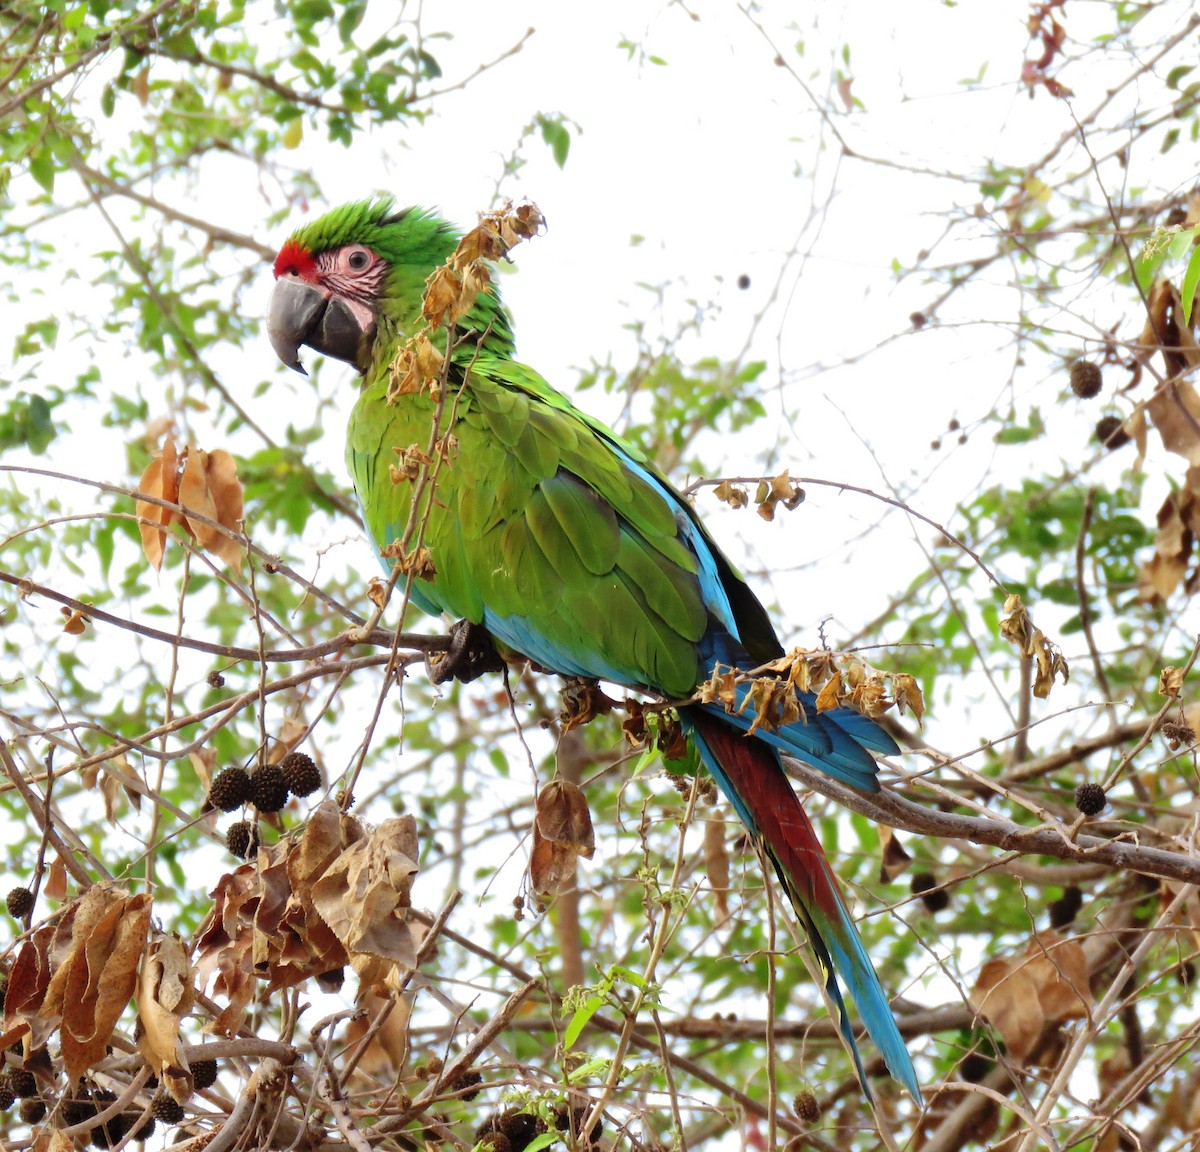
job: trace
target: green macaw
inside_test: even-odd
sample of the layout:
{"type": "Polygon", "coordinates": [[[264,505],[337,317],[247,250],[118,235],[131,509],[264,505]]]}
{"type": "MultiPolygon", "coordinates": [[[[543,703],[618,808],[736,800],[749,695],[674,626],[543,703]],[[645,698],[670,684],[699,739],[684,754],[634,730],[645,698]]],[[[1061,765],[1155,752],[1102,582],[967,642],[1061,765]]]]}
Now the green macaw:
{"type": "MultiPolygon", "coordinates": [[[[561,675],[609,681],[670,700],[688,699],[718,666],[755,669],[784,655],[765,610],[707,533],[690,505],[640,450],[579,410],[529,367],[515,359],[511,322],[495,287],[489,287],[458,322],[448,343],[451,381],[442,424],[457,443],[439,470],[422,538],[432,557],[432,579],[410,581],[410,597],[422,610],[479,624],[502,645],[561,675]]],[[[422,298],[428,278],[454,253],[460,233],[424,208],[396,209],[390,197],[348,204],[296,229],[279,251],[267,328],[282,363],[301,372],[301,344],[353,364],[364,384],[348,424],[347,458],[368,531],[381,552],[402,536],[409,521],[414,485],[389,476],[398,452],[428,444],[437,402],[426,387],[387,400],[393,361],[407,340],[423,327],[422,298]]],[[[818,956],[863,1088],[870,1093],[835,970],[845,980],[891,1074],[919,1101],[920,1084],[887,1000],[847,910],[819,841],[784,772],[779,754],[794,755],[863,791],[877,791],[875,754],[899,751],[893,740],[868,718],[848,709],[818,712],[812,695],[801,694],[801,720],[748,735],[754,713],[694,702],[678,708],[682,726],[746,827],[771,859],[818,956]]]]}

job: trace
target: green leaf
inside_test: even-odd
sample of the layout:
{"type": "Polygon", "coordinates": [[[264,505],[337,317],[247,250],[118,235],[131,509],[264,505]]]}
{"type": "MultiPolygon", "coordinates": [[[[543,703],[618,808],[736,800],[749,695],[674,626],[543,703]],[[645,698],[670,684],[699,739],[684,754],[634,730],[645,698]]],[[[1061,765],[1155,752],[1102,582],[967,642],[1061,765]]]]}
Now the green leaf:
{"type": "Polygon", "coordinates": [[[546,1132],[538,1135],[525,1146],[525,1152],[537,1152],[558,1142],[562,1139],[561,1135],[556,1132],[546,1132]]]}
{"type": "Polygon", "coordinates": [[[570,133],[559,119],[548,117],[539,117],[540,128],[543,139],[551,149],[554,160],[558,167],[564,168],[570,148],[570,133]]]}
{"type": "Polygon", "coordinates": [[[574,1044],[590,1020],[602,1006],[604,1002],[603,997],[592,995],[574,1013],[564,1033],[563,1044],[565,1050],[569,1050],[574,1044]]]}
{"type": "Polygon", "coordinates": [[[1192,308],[1196,293],[1198,283],[1200,283],[1200,246],[1194,246],[1186,268],[1181,287],[1181,299],[1185,324],[1190,324],[1192,308]]]}

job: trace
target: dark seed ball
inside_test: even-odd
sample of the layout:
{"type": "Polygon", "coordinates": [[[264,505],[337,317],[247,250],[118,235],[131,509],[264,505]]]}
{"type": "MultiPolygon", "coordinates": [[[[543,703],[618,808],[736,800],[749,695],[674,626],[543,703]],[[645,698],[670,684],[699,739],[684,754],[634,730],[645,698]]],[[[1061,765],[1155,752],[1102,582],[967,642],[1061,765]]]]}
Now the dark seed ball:
{"type": "Polygon", "coordinates": [[[1051,927],[1056,928],[1062,928],[1073,922],[1082,905],[1082,893],[1078,887],[1070,886],[1064,890],[1062,897],[1050,903],[1048,909],[1051,927]]]}
{"type": "Polygon", "coordinates": [[[33,894],[27,887],[17,887],[10,890],[6,897],[6,907],[10,915],[17,919],[21,919],[33,910],[35,899],[33,894]]]}
{"type": "Polygon", "coordinates": [[[1101,368],[1093,362],[1087,360],[1079,359],[1071,363],[1069,371],[1070,388],[1076,396],[1085,399],[1090,399],[1099,394],[1102,389],[1103,380],[1101,368]]]}
{"type": "Polygon", "coordinates": [[[206,681],[209,686],[214,689],[218,689],[224,686],[225,680],[222,674],[215,670],[211,670],[206,677],[206,681]]]}
{"type": "Polygon", "coordinates": [[[737,287],[741,290],[745,290],[749,288],[751,283],[750,276],[744,273],[737,276],[737,287]]]}
{"type": "Polygon", "coordinates": [[[185,1109],[172,1097],[164,1092],[156,1096],[152,1102],[152,1114],[159,1120],[166,1124],[177,1125],[185,1118],[185,1109]]]}
{"type": "Polygon", "coordinates": [[[288,788],[293,795],[299,797],[308,796],[322,786],[323,780],[319,769],[311,757],[301,752],[292,752],[283,758],[279,765],[288,788]]]}
{"type": "Polygon", "coordinates": [[[246,803],[251,796],[251,778],[244,768],[238,767],[230,767],[221,771],[214,780],[209,790],[208,801],[211,806],[222,811],[232,811],[246,803]]]}
{"type": "Polygon", "coordinates": [[[230,826],[226,834],[226,845],[229,852],[237,858],[245,860],[254,855],[259,845],[259,835],[256,823],[240,821],[230,826]]]}
{"type": "Polygon", "coordinates": [[[1132,438],[1123,426],[1123,420],[1116,416],[1104,416],[1096,423],[1093,437],[1110,450],[1114,450],[1128,444],[1132,438]]]}
{"type": "Polygon", "coordinates": [[[131,1138],[143,1142],[149,1139],[156,1130],[157,1124],[155,1116],[151,1112],[140,1124],[141,1113],[137,1113],[130,1116],[131,1138]]]}
{"type": "Polygon", "coordinates": [[[991,1070],[994,1066],[994,1062],[978,1052],[970,1052],[963,1060],[960,1066],[960,1075],[963,1080],[976,1083],[982,1080],[991,1070]]]}
{"type": "Polygon", "coordinates": [[[480,1089],[476,1086],[482,1084],[483,1076],[478,1071],[472,1071],[463,1074],[449,1086],[449,1090],[459,1095],[459,1098],[465,1101],[470,1101],[476,1098],[479,1094],[480,1089]]]}
{"type": "Polygon", "coordinates": [[[44,1101],[39,1098],[34,1097],[22,1100],[19,1109],[19,1116],[22,1122],[29,1124],[39,1123],[46,1115],[47,1107],[44,1101]]]}
{"type": "Polygon", "coordinates": [[[532,1114],[514,1109],[508,1109],[498,1118],[497,1129],[508,1137],[515,1152],[519,1152],[537,1136],[537,1118],[532,1114]]]}
{"type": "Polygon", "coordinates": [[[190,1069],[192,1074],[195,1090],[203,1090],[212,1086],[216,1081],[218,1074],[218,1062],[214,1059],[190,1062],[190,1069]]]}
{"type": "Polygon", "coordinates": [[[17,1099],[38,1096],[38,1089],[36,1080],[32,1072],[25,1068],[16,1068],[9,1071],[6,1075],[7,1082],[17,1099]]]}
{"type": "Polygon", "coordinates": [[[250,776],[251,785],[250,800],[260,812],[273,812],[281,810],[287,803],[289,791],[282,772],[278,765],[262,765],[250,776]]]}
{"type": "Polygon", "coordinates": [[[11,1108],[16,1099],[10,1088],[5,1085],[0,1084],[0,1110],[6,1111],[11,1108]]]}
{"type": "Polygon", "coordinates": [[[793,1101],[793,1108],[799,1119],[809,1124],[817,1122],[820,1118],[821,1112],[819,1104],[814,1095],[809,1090],[803,1090],[796,1095],[793,1101]]]}
{"type": "Polygon", "coordinates": [[[1104,808],[1107,802],[1105,790],[1099,783],[1090,782],[1079,785],[1075,793],[1075,806],[1084,816],[1093,816],[1099,814],[1104,808]]]}
{"type": "Polygon", "coordinates": [[[90,1097],[86,1087],[81,1083],[76,1086],[72,1095],[63,1099],[61,1113],[66,1126],[73,1126],[84,1122],[94,1117],[97,1113],[96,1107],[90,1097]]]}

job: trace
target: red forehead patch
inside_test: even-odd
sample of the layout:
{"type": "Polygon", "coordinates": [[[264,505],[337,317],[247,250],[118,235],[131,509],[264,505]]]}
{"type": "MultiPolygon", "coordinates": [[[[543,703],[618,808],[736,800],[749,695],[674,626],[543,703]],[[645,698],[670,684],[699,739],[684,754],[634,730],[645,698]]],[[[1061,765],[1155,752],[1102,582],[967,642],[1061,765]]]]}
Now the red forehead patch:
{"type": "Polygon", "coordinates": [[[317,274],[316,261],[312,253],[293,240],[288,240],[279,251],[274,264],[274,274],[276,278],[290,274],[298,275],[303,279],[315,279],[317,274]]]}

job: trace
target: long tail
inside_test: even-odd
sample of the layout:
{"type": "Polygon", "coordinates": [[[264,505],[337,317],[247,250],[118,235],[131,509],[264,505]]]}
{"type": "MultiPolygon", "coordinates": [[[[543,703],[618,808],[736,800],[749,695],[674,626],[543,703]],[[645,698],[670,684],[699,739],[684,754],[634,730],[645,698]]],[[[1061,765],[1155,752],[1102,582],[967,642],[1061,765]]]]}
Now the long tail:
{"type": "Polygon", "coordinates": [[[869,1098],[870,1091],[837,975],[845,981],[869,1034],[880,1050],[891,1074],[920,1103],[922,1096],[916,1073],[885,994],[843,902],[836,881],[813,828],[784,771],[777,750],[756,738],[747,738],[722,718],[697,705],[681,710],[681,720],[695,742],[701,758],[734,807],[743,823],[769,856],[797,914],[805,926],[824,973],[827,993],[838,1010],[840,1030],[853,1055],[860,1081],[869,1098]]]}

